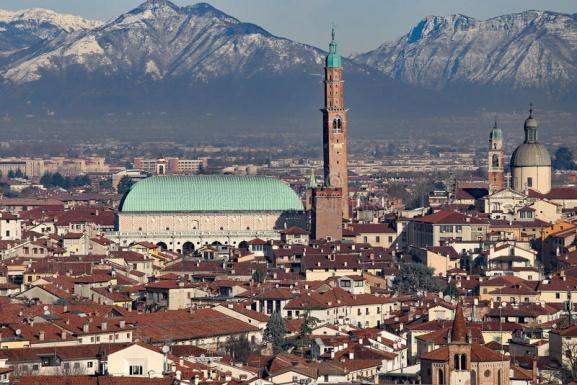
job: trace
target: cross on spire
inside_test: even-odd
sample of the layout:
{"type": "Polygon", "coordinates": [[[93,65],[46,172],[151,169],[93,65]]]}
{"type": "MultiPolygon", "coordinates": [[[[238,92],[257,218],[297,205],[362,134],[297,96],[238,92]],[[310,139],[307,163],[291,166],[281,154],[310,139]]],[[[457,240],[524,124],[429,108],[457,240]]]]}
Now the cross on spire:
{"type": "Polygon", "coordinates": [[[494,121],[494,127],[495,129],[498,128],[497,121],[497,114],[495,114],[494,121]]]}
{"type": "Polygon", "coordinates": [[[530,116],[528,117],[532,117],[533,113],[533,104],[532,101],[529,105],[530,109],[529,108],[530,116]]]}

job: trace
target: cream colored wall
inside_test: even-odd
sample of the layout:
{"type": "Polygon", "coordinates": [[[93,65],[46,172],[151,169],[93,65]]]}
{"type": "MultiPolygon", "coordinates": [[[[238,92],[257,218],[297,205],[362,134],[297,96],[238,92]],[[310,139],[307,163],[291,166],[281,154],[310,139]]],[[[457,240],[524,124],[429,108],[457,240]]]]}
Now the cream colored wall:
{"type": "Polygon", "coordinates": [[[494,341],[507,345],[509,340],[512,339],[512,332],[510,331],[482,331],[483,338],[485,342],[486,343],[490,343],[488,342],[494,341]]]}
{"type": "Polygon", "coordinates": [[[193,298],[203,297],[207,297],[209,295],[207,293],[201,290],[194,288],[179,288],[169,290],[168,303],[168,310],[177,310],[189,308],[191,306],[193,298]]]}
{"type": "Polygon", "coordinates": [[[237,213],[233,214],[213,213],[203,213],[199,214],[191,213],[119,213],[119,228],[120,232],[140,232],[162,233],[183,232],[214,232],[221,231],[222,226],[224,230],[237,231],[248,231],[247,226],[251,231],[268,230],[273,230],[280,215],[279,213],[268,212],[266,213],[237,213]]]}
{"type": "Polygon", "coordinates": [[[525,189],[527,184],[528,178],[532,178],[532,187],[529,188],[544,194],[548,193],[551,189],[551,167],[516,167],[512,169],[513,185],[513,189],[522,193],[525,189]]]}
{"type": "Polygon", "coordinates": [[[129,369],[131,365],[142,365],[143,369],[143,373],[141,377],[159,378],[162,377],[164,358],[163,354],[145,348],[138,345],[132,345],[130,347],[108,355],[108,371],[110,376],[129,376],[129,369]]]}
{"type": "Polygon", "coordinates": [[[377,233],[379,234],[371,233],[361,233],[355,237],[355,243],[365,243],[365,236],[366,238],[366,243],[369,243],[371,246],[376,247],[390,248],[394,242],[397,236],[395,233],[377,233]]]}
{"type": "Polygon", "coordinates": [[[441,276],[445,277],[447,274],[447,270],[459,267],[459,260],[452,261],[447,257],[441,255],[427,250],[426,258],[427,266],[433,269],[436,276],[441,276]]]}
{"type": "Polygon", "coordinates": [[[351,306],[350,317],[352,325],[357,325],[360,323],[361,327],[376,327],[379,322],[382,322],[383,318],[382,305],[378,304],[376,305],[370,304],[368,305],[363,305],[351,306]]]}
{"type": "Polygon", "coordinates": [[[538,200],[530,206],[535,209],[535,217],[540,220],[551,223],[555,223],[562,219],[561,211],[557,205],[553,203],[541,200],[538,200]]]}
{"type": "Polygon", "coordinates": [[[270,381],[275,384],[287,384],[300,383],[300,380],[305,381],[310,378],[299,373],[291,371],[287,372],[283,373],[269,378],[270,381]],[[296,382],[292,380],[296,377],[296,382]]]}
{"type": "Polygon", "coordinates": [[[359,275],[360,271],[355,271],[352,269],[331,269],[327,272],[320,268],[317,270],[306,270],[305,275],[307,281],[323,281],[334,276],[339,277],[351,275],[359,275]]]}
{"type": "Polygon", "coordinates": [[[442,306],[436,306],[428,309],[428,319],[429,321],[438,320],[453,320],[454,318],[454,311],[450,309],[446,308],[442,306]]]}

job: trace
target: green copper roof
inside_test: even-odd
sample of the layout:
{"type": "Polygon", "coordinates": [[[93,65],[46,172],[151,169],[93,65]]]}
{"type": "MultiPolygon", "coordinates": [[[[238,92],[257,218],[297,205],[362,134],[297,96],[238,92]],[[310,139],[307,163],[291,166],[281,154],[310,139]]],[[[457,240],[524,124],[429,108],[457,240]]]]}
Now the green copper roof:
{"type": "Polygon", "coordinates": [[[341,63],[341,56],[338,54],[337,49],[337,44],[335,40],[335,31],[333,27],[332,32],[332,39],[330,44],[329,45],[329,53],[326,59],[326,67],[329,68],[339,68],[342,66],[341,63]]]}
{"type": "Polygon", "coordinates": [[[311,169],[311,173],[308,178],[307,183],[307,188],[312,189],[318,188],[318,184],[317,183],[315,174],[314,169],[311,169]]]}
{"type": "Polygon", "coordinates": [[[498,127],[497,122],[496,120],[494,126],[492,129],[490,135],[490,140],[500,140],[503,138],[503,134],[502,130],[498,127]]]}
{"type": "Polygon", "coordinates": [[[288,185],[277,179],[259,176],[203,175],[201,176],[156,176],[141,180],[134,185],[124,198],[120,208],[120,212],[194,212],[205,211],[209,212],[230,211],[303,211],[302,202],[294,191],[288,185]]]}

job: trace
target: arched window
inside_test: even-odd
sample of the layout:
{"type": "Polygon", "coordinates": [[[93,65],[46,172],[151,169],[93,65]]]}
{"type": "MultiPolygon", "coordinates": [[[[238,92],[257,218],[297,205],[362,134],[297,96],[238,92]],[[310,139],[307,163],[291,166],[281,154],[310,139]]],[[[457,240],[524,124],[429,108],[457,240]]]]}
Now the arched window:
{"type": "Polygon", "coordinates": [[[333,133],[342,133],[342,120],[340,116],[337,116],[333,121],[333,133]]]}
{"type": "Polygon", "coordinates": [[[497,385],[502,385],[502,372],[500,368],[497,373],[497,385]]]}
{"type": "Polygon", "coordinates": [[[455,354],[454,357],[454,369],[456,370],[460,370],[460,363],[459,354],[455,354]]]}
{"type": "Polygon", "coordinates": [[[466,370],[467,366],[467,358],[465,354],[461,354],[461,370],[466,370]]]}
{"type": "Polygon", "coordinates": [[[471,374],[470,383],[472,385],[477,385],[476,371],[475,373],[474,369],[472,372],[471,370],[471,374]]]}
{"type": "Polygon", "coordinates": [[[492,159],[492,167],[496,168],[499,167],[499,156],[497,154],[493,154],[492,159]]]}
{"type": "Polygon", "coordinates": [[[444,373],[442,369],[439,369],[438,372],[438,383],[439,385],[443,385],[445,384],[444,377],[444,373]]]}

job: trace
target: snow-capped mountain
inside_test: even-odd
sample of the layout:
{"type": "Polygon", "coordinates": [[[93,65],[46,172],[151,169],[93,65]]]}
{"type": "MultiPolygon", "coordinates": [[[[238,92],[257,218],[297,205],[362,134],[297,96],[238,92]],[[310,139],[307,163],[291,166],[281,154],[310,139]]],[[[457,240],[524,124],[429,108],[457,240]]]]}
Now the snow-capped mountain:
{"type": "Polygon", "coordinates": [[[50,10],[44,9],[28,9],[16,12],[0,10],[0,68],[10,64],[22,57],[33,54],[36,48],[43,43],[56,39],[68,34],[91,29],[97,27],[102,24],[102,22],[89,20],[77,16],[60,14],[50,10]]]}
{"type": "MultiPolygon", "coordinates": [[[[308,113],[317,119],[323,96],[322,81],[325,51],[272,34],[258,26],[240,21],[204,3],[180,7],[166,0],[149,0],[136,8],[104,24],[93,28],[60,35],[46,40],[0,69],[1,87],[11,92],[0,92],[0,115],[16,110],[30,114],[33,108],[58,113],[72,112],[76,114],[140,111],[168,111],[173,114],[193,114],[227,119],[270,116],[277,123],[282,119],[299,120],[308,113]],[[221,116],[219,112],[224,109],[227,113],[221,116]]],[[[371,114],[402,110],[406,99],[419,100],[427,95],[416,94],[411,87],[394,80],[369,67],[344,59],[347,83],[347,101],[357,112],[366,111],[371,114]],[[377,109],[374,103],[385,104],[377,109]]],[[[330,37],[327,30],[327,47],[330,37]]]]}
{"type": "Polygon", "coordinates": [[[577,16],[545,11],[528,11],[496,17],[483,22],[463,15],[454,15],[447,17],[430,16],[420,21],[409,33],[395,41],[386,43],[372,51],[356,56],[355,60],[373,67],[392,77],[412,84],[440,88],[453,84],[468,84],[520,88],[536,88],[550,90],[560,85],[566,88],[569,84],[574,85],[577,81],[577,16]]]}
{"type": "Polygon", "coordinates": [[[100,26],[102,23],[98,21],[88,20],[77,16],[61,14],[45,9],[28,9],[20,11],[10,11],[0,10],[0,52],[4,52],[29,46],[44,40],[52,39],[62,33],[68,33],[87,30],[100,26]]]}
{"type": "Polygon", "coordinates": [[[38,81],[44,72],[52,75],[65,73],[72,67],[91,73],[105,74],[111,76],[118,74],[142,81],[148,78],[158,80],[168,77],[185,77],[197,80],[207,80],[215,77],[241,75],[248,78],[256,73],[279,73],[297,68],[318,67],[322,62],[322,51],[312,47],[274,36],[257,26],[242,22],[221,12],[207,4],[202,3],[181,8],[166,0],[150,0],[137,8],[100,27],[76,35],[72,35],[57,44],[48,44],[42,53],[23,58],[4,72],[5,79],[17,84],[38,81]]]}

